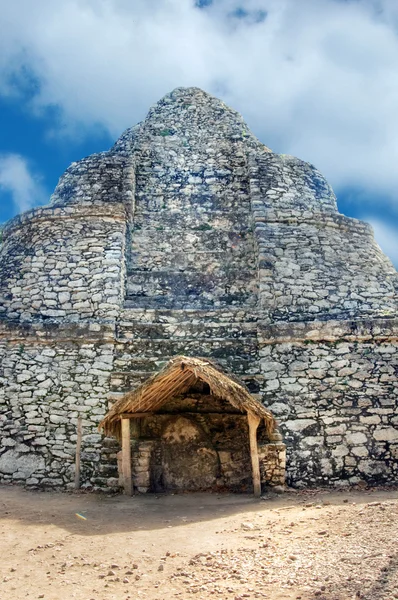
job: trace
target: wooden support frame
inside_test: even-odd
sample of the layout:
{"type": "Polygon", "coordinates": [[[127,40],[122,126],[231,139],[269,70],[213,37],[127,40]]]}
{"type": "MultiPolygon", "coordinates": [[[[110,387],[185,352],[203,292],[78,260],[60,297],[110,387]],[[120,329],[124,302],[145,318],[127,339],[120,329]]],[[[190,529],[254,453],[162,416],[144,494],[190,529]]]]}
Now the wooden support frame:
{"type": "Polygon", "coordinates": [[[126,418],[122,418],[121,421],[122,445],[122,467],[123,479],[124,493],[129,496],[133,495],[132,494],[132,476],[131,453],[130,425],[130,419],[126,418]]]}
{"type": "Polygon", "coordinates": [[[258,450],[257,439],[257,430],[261,420],[261,418],[254,414],[248,411],[247,415],[249,430],[250,453],[251,457],[253,482],[254,492],[255,497],[261,497],[261,485],[260,470],[258,450]]]}
{"type": "MultiPolygon", "coordinates": [[[[202,413],[198,412],[185,412],[175,413],[163,412],[160,410],[156,412],[157,415],[163,415],[172,416],[177,414],[186,415],[218,415],[225,415],[245,418],[245,413],[235,412],[219,411],[215,412],[211,412],[207,411],[202,413]]],[[[125,419],[129,419],[134,420],[152,416],[155,414],[154,412],[138,412],[134,413],[124,413],[120,414],[120,418],[125,419]]]]}
{"type": "Polygon", "coordinates": [[[77,422],[77,436],[76,445],[75,466],[74,489],[77,490],[80,488],[80,478],[81,456],[82,432],[82,418],[83,417],[79,416],[77,422]]]}
{"type": "Polygon", "coordinates": [[[119,416],[123,419],[138,419],[143,418],[149,416],[151,416],[155,413],[151,412],[144,412],[138,413],[124,413],[119,416]]]}

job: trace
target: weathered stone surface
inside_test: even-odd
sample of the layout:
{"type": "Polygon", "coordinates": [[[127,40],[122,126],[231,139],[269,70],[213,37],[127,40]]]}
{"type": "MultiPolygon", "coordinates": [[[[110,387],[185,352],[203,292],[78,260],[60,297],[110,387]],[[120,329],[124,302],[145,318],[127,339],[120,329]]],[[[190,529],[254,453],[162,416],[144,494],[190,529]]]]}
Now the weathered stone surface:
{"type": "MultiPolygon", "coordinates": [[[[175,354],[209,356],[243,380],[251,391],[276,413],[286,446],[287,481],[291,485],[339,484],[343,481],[390,482],[398,478],[397,357],[397,272],[380,251],[367,224],[339,215],[331,188],[316,168],[294,157],[274,154],[254,137],[240,116],[215,98],[195,88],[178,88],[157,102],[143,122],[125,132],[111,150],[73,163],[61,178],[49,205],[24,213],[5,226],[0,254],[0,474],[3,481],[25,481],[27,485],[66,487],[73,481],[77,417],[83,417],[82,485],[96,489],[117,486],[117,442],[99,437],[96,426],[107,411],[111,395],[136,387],[175,354]]],[[[233,447],[216,449],[224,482],[242,484],[242,474],[250,470],[247,449],[238,457],[233,447]]],[[[261,458],[262,482],[281,484],[284,472],[284,444],[263,444],[261,458]]],[[[153,447],[138,451],[136,484],[143,492],[150,488],[148,465],[153,447]]]]}
{"type": "Polygon", "coordinates": [[[24,455],[21,456],[20,453],[14,450],[9,450],[0,456],[0,473],[16,476],[21,479],[27,479],[37,472],[44,471],[44,460],[39,456],[34,454],[24,455]]]}
{"type": "Polygon", "coordinates": [[[394,442],[398,443],[398,428],[388,427],[376,427],[373,434],[374,438],[379,441],[394,442]]]}

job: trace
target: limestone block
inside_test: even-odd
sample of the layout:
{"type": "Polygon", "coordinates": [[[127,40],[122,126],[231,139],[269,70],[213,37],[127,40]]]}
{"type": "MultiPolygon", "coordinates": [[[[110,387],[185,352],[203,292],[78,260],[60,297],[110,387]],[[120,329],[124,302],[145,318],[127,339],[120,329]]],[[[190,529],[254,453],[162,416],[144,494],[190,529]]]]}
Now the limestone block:
{"type": "Polygon", "coordinates": [[[17,374],[17,376],[16,378],[18,383],[23,383],[30,380],[33,376],[33,374],[32,373],[28,371],[24,371],[24,372],[17,374]]]}
{"type": "Polygon", "coordinates": [[[398,429],[391,427],[376,427],[373,433],[374,438],[378,441],[393,442],[398,441],[398,429]]]}
{"type": "Polygon", "coordinates": [[[342,435],[346,432],[347,428],[347,424],[341,423],[333,427],[327,427],[326,426],[325,431],[327,435],[342,435]]]}
{"type": "Polygon", "coordinates": [[[0,456],[0,473],[9,474],[17,474],[21,479],[26,479],[32,476],[32,474],[43,469],[45,465],[44,460],[41,456],[33,454],[26,455],[26,454],[21,455],[17,452],[13,450],[8,450],[0,456]]]}
{"type": "Polygon", "coordinates": [[[332,455],[335,457],[340,458],[345,456],[349,454],[349,450],[346,445],[341,444],[334,448],[332,450],[332,455]]]}
{"type": "Polygon", "coordinates": [[[316,426],[317,424],[318,423],[314,420],[310,419],[299,419],[295,420],[290,420],[285,422],[284,425],[286,429],[292,431],[296,432],[300,432],[304,430],[309,427],[316,426]]]}
{"type": "Polygon", "coordinates": [[[69,422],[69,418],[54,414],[51,414],[49,418],[50,422],[55,424],[59,424],[61,423],[65,424],[69,422]]]}
{"type": "Polygon", "coordinates": [[[360,422],[369,425],[376,425],[380,423],[381,421],[380,416],[376,415],[368,415],[370,416],[365,415],[361,415],[360,418],[360,422]]]}
{"type": "Polygon", "coordinates": [[[351,448],[351,451],[353,455],[360,457],[368,456],[369,454],[369,453],[368,449],[364,446],[358,446],[360,447],[355,447],[351,448]]]}
{"type": "Polygon", "coordinates": [[[364,433],[360,432],[350,432],[346,434],[346,441],[348,445],[352,445],[363,444],[367,442],[368,440],[367,436],[364,433]]]}

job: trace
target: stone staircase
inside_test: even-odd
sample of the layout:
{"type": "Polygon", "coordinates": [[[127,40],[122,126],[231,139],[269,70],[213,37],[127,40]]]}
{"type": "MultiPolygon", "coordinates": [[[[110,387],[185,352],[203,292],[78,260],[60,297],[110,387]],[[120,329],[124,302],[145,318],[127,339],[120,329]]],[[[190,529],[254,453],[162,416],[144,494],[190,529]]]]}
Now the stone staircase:
{"type": "Polygon", "coordinates": [[[227,281],[225,272],[221,273],[209,271],[193,271],[185,272],[177,270],[154,270],[148,271],[136,269],[130,270],[127,282],[127,294],[126,307],[161,308],[181,308],[190,307],[199,309],[210,308],[217,306],[235,305],[239,306],[247,304],[252,296],[251,283],[253,278],[251,273],[242,273],[240,269],[232,269],[228,270],[227,281]]]}
{"type": "Polygon", "coordinates": [[[198,130],[192,131],[192,117],[187,115],[188,139],[185,130],[176,136],[173,122],[159,130],[150,127],[143,132],[136,174],[134,211],[128,241],[127,271],[125,307],[117,325],[117,340],[112,379],[112,392],[122,393],[135,387],[161,368],[170,359],[178,355],[212,358],[224,368],[245,380],[253,393],[260,387],[256,377],[257,351],[257,330],[255,312],[258,300],[258,281],[257,258],[252,219],[246,154],[238,143],[233,142],[234,150],[231,154],[231,139],[226,139],[223,130],[216,147],[201,137],[202,122],[199,118],[198,130]],[[193,155],[189,148],[196,137],[198,151],[193,155]]]}
{"type": "Polygon", "coordinates": [[[173,357],[180,354],[191,356],[208,357],[219,363],[221,367],[234,374],[244,381],[252,393],[257,393],[262,378],[257,373],[258,356],[256,315],[240,309],[216,310],[178,309],[158,309],[126,308],[123,312],[117,328],[117,339],[111,385],[112,395],[122,394],[136,387],[152,375],[161,369],[164,364],[173,357]]]}
{"type": "Polygon", "coordinates": [[[246,224],[247,216],[242,208],[238,210],[233,223],[227,217],[225,211],[217,211],[210,215],[207,211],[191,213],[189,206],[170,214],[164,209],[141,212],[137,209],[131,234],[132,242],[127,276],[126,295],[126,307],[159,308],[184,308],[207,309],[225,306],[254,306],[257,295],[257,275],[255,259],[252,249],[252,233],[246,224]]]}

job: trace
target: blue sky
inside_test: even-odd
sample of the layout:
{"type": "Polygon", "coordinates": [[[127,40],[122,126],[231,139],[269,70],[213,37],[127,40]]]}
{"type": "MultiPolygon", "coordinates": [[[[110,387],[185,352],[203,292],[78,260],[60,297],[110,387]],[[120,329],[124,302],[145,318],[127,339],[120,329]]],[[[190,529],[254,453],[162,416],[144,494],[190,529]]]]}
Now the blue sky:
{"type": "Polygon", "coordinates": [[[196,85],[216,95],[241,112],[256,136],[276,152],[293,154],[316,165],[335,188],[341,213],[372,222],[378,243],[398,266],[398,75],[398,0],[137,0],[13,0],[0,0],[0,223],[30,207],[46,203],[59,177],[71,162],[89,154],[109,148],[124,129],[143,119],[150,105],[176,86],[196,85]]]}

